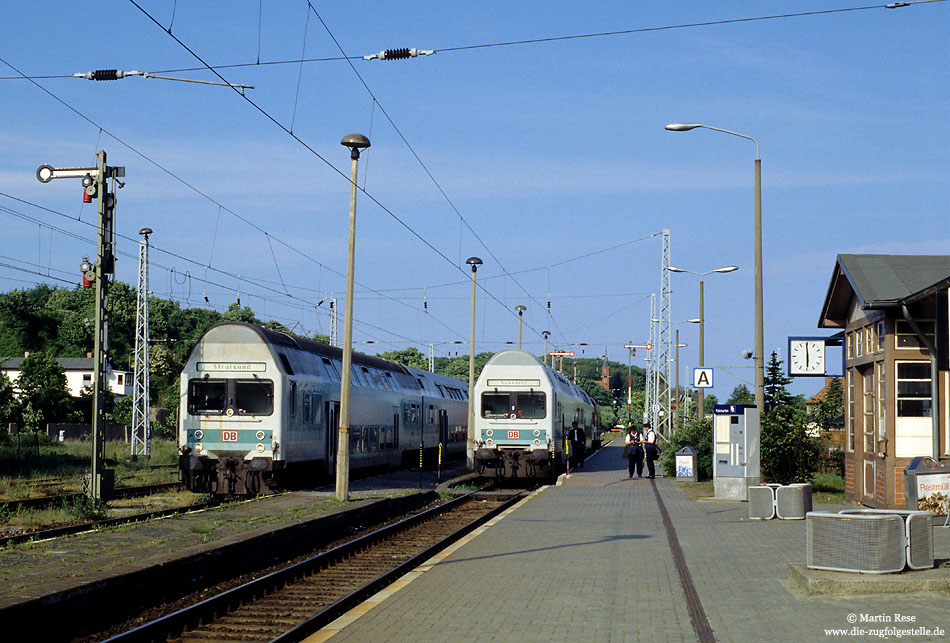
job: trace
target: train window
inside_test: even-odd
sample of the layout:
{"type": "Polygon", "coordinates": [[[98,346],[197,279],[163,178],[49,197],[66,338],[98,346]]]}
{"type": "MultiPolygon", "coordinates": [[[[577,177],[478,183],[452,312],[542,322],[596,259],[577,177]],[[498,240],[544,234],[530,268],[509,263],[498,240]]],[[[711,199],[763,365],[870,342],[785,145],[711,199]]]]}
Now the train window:
{"type": "Polygon", "coordinates": [[[302,407],[303,423],[312,423],[312,404],[311,395],[304,393],[302,400],[302,407]]]}
{"type": "Polygon", "coordinates": [[[435,423],[435,410],[433,405],[429,405],[428,410],[428,423],[431,424],[435,423]]]}
{"type": "Polygon", "coordinates": [[[509,396],[507,392],[499,394],[493,393],[483,393],[481,401],[481,416],[485,418],[500,418],[507,417],[509,396]]]}
{"type": "Polygon", "coordinates": [[[440,395],[444,398],[446,397],[446,396],[445,392],[440,384],[436,383],[435,385],[440,395]]]}
{"type": "Polygon", "coordinates": [[[378,450],[379,444],[379,434],[378,427],[373,426],[365,428],[366,438],[365,442],[367,451],[374,452],[378,450]]]}
{"type": "Polygon", "coordinates": [[[362,451],[362,431],[361,427],[350,427],[350,453],[357,453],[362,451]]]}
{"type": "Polygon", "coordinates": [[[515,405],[519,416],[527,419],[540,419],[546,417],[545,402],[545,394],[540,392],[532,393],[520,393],[516,394],[515,405]]]}
{"type": "Polygon", "coordinates": [[[234,393],[236,412],[241,415],[270,415],[273,411],[273,383],[269,380],[235,380],[234,385],[234,393]]]}
{"type": "Polygon", "coordinates": [[[289,362],[288,358],[282,353],[278,353],[281,362],[285,369],[288,375],[295,375],[294,371],[289,362]]]}
{"type": "Polygon", "coordinates": [[[383,379],[381,379],[383,387],[387,390],[393,390],[393,385],[391,381],[391,373],[385,371],[383,379]]]}
{"type": "Polygon", "coordinates": [[[227,386],[227,380],[194,379],[190,381],[188,406],[190,414],[222,414],[225,409],[227,386]]]}

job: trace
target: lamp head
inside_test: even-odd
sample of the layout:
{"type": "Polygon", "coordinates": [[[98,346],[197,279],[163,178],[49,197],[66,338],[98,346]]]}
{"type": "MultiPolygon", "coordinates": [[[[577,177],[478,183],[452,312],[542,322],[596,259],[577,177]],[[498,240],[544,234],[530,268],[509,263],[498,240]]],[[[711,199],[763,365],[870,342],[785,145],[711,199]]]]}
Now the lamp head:
{"type": "Polygon", "coordinates": [[[341,141],[341,145],[351,148],[351,158],[355,160],[359,158],[360,150],[370,147],[371,144],[368,138],[361,134],[352,133],[345,136],[341,141]]]}
{"type": "Polygon", "coordinates": [[[665,125],[665,129],[671,131],[689,131],[693,129],[703,127],[703,125],[699,124],[673,123],[665,125]]]}
{"type": "Polygon", "coordinates": [[[517,305],[514,309],[519,313],[519,317],[526,309],[526,307],[522,305],[517,305]]]}
{"type": "Polygon", "coordinates": [[[721,267],[713,270],[712,272],[719,273],[727,273],[732,272],[738,270],[738,266],[731,265],[729,266],[721,267]]]}
{"type": "Polygon", "coordinates": [[[473,257],[468,258],[465,263],[471,265],[473,274],[476,271],[478,266],[483,264],[482,260],[478,257],[473,257]]]}
{"type": "Polygon", "coordinates": [[[153,233],[153,230],[147,227],[140,229],[139,234],[147,237],[149,235],[153,233]]]}
{"type": "Polygon", "coordinates": [[[667,266],[667,270],[671,272],[680,273],[682,273],[689,272],[685,269],[679,268],[674,266],[667,266]]]}

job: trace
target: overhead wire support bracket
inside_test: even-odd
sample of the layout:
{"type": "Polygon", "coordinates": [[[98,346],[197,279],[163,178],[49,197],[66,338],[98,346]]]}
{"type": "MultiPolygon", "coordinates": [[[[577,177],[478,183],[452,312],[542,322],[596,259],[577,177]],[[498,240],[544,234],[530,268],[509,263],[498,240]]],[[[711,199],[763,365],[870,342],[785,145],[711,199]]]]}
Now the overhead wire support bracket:
{"type": "Polygon", "coordinates": [[[83,73],[74,73],[72,77],[98,81],[106,81],[122,79],[127,77],[136,76],[140,76],[144,78],[154,78],[210,85],[230,87],[240,90],[242,95],[246,89],[254,89],[254,86],[242,84],[237,84],[164,76],[136,70],[102,69],[83,73]]]}
{"type": "Polygon", "coordinates": [[[377,53],[363,56],[363,60],[371,60],[375,59],[384,60],[391,60],[413,58],[420,56],[427,56],[435,54],[435,50],[427,50],[412,48],[399,48],[381,51],[377,53]]]}

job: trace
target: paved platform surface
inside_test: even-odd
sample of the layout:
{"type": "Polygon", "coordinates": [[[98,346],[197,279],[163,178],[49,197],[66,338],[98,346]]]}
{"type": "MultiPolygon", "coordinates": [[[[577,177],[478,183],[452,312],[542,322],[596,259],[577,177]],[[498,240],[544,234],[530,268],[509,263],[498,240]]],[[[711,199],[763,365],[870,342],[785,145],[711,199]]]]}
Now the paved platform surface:
{"type": "MultiPolygon", "coordinates": [[[[946,592],[844,596],[810,596],[795,590],[789,579],[789,563],[805,561],[805,521],[749,521],[747,503],[689,500],[673,479],[628,480],[619,447],[609,446],[592,456],[581,470],[556,487],[546,487],[436,559],[432,560],[307,641],[385,641],[389,643],[443,641],[813,641],[830,639],[944,641],[950,626],[950,595],[946,592]],[[691,582],[683,584],[683,564],[678,565],[661,506],[665,508],[691,582]]],[[[950,529],[934,529],[936,558],[950,558],[950,529]]],[[[815,506],[833,512],[841,506],[815,506]]]]}

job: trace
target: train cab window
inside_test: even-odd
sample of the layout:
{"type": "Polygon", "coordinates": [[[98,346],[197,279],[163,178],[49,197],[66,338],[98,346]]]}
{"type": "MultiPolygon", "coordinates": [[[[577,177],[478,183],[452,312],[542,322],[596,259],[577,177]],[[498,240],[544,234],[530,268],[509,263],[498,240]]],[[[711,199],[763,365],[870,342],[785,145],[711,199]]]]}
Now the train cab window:
{"type": "Polygon", "coordinates": [[[190,414],[220,414],[224,412],[226,403],[227,380],[195,379],[190,381],[188,406],[190,414]]]}
{"type": "Polygon", "coordinates": [[[533,392],[535,393],[519,393],[515,395],[516,400],[515,403],[519,416],[528,419],[540,419],[545,417],[545,393],[533,392]]]}
{"type": "Polygon", "coordinates": [[[253,379],[255,380],[234,380],[234,386],[235,412],[241,415],[270,415],[273,411],[273,383],[268,380],[253,379]]]}
{"type": "Polygon", "coordinates": [[[481,403],[481,415],[485,418],[500,418],[507,417],[508,411],[508,405],[509,395],[505,393],[498,394],[494,393],[483,393],[481,403]]]}

